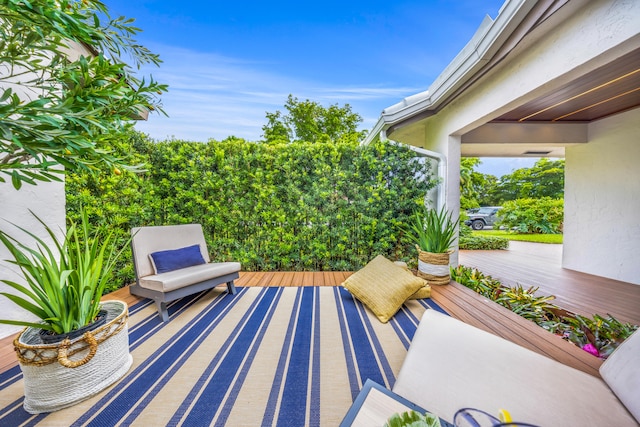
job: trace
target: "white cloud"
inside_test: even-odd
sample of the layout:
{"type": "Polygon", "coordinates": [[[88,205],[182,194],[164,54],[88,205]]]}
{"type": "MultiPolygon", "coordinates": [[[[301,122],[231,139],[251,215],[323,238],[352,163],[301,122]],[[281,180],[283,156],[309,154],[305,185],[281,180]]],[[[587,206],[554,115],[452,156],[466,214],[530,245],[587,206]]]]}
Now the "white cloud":
{"type": "Polygon", "coordinates": [[[383,109],[425,88],[397,87],[385,87],[383,83],[376,86],[337,86],[315,81],[307,81],[293,76],[280,74],[270,71],[276,64],[253,62],[168,46],[151,46],[152,50],[160,53],[164,62],[160,68],[147,68],[142,70],[141,75],[152,74],[155,80],[169,85],[169,92],[161,97],[169,118],[151,114],[147,122],[137,122],[136,128],[156,139],[164,139],[171,137],[188,140],[205,141],[211,138],[220,140],[232,135],[252,140],[260,139],[262,127],[266,122],[265,113],[283,109],[287,96],[291,94],[301,99],[309,99],[325,105],[349,103],[355,112],[363,117],[362,129],[372,128],[383,109]]]}

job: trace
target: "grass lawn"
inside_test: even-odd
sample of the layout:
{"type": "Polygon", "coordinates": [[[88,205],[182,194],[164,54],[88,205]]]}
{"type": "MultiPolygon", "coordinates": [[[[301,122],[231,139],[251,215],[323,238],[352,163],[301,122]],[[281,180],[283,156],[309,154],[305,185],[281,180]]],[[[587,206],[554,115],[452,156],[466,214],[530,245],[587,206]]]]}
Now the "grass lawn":
{"type": "Polygon", "coordinates": [[[481,231],[473,231],[473,235],[484,236],[493,236],[506,238],[509,240],[514,240],[532,242],[540,243],[561,244],[563,243],[563,234],[524,234],[510,233],[505,230],[483,230],[481,231]]]}

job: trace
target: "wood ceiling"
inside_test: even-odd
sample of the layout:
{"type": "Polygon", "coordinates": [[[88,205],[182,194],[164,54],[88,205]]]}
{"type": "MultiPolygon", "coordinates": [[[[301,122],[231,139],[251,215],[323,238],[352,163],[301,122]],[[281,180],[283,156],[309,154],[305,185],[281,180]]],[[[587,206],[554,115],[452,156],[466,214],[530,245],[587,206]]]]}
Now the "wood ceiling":
{"type": "Polygon", "coordinates": [[[604,66],[549,93],[523,105],[493,120],[493,122],[589,122],[635,108],[640,107],[640,48],[604,66]]]}

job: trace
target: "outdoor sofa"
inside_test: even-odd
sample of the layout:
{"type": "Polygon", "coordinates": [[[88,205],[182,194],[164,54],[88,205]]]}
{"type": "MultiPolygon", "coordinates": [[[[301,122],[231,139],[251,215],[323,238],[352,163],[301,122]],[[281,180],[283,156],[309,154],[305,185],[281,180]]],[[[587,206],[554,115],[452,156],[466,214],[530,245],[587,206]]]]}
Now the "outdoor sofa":
{"type": "Polygon", "coordinates": [[[600,367],[601,379],[562,364],[544,356],[433,310],[427,310],[423,315],[393,389],[395,393],[451,422],[456,411],[466,407],[478,408],[495,415],[503,408],[511,413],[513,420],[547,427],[560,426],[637,426],[640,419],[640,331],[636,332],[614,351],[600,367]]]}
{"type": "Polygon", "coordinates": [[[237,262],[210,262],[209,255],[201,224],[186,224],[182,225],[154,226],[133,228],[131,244],[137,283],[128,287],[131,294],[155,300],[161,319],[166,322],[169,318],[167,307],[167,303],[189,295],[210,289],[221,284],[226,284],[230,294],[236,294],[234,282],[239,276],[241,264],[237,262]]]}

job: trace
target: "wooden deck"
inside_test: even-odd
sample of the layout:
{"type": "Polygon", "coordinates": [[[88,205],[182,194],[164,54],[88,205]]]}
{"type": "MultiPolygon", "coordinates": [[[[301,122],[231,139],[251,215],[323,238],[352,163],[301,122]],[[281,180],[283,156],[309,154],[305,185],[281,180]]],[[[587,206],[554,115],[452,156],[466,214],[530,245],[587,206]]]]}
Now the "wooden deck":
{"type": "MultiPolygon", "coordinates": [[[[494,334],[593,375],[599,375],[597,370],[601,363],[599,359],[590,355],[571,344],[547,332],[533,323],[488,300],[459,284],[452,281],[451,285],[432,287],[432,298],[454,317],[494,334]]],[[[338,286],[352,273],[348,272],[242,272],[236,282],[237,286],[338,286]]],[[[12,344],[13,336],[0,340],[0,373],[17,363],[12,344]]],[[[119,299],[131,304],[138,302],[139,298],[129,294],[128,289],[124,288],[104,297],[104,299],[119,299]]]]}
{"type": "Polygon", "coordinates": [[[596,313],[602,315],[610,314],[619,320],[640,326],[640,286],[562,268],[562,245],[550,245],[512,241],[508,251],[460,251],[459,263],[469,267],[474,267],[508,285],[520,284],[527,287],[532,286],[539,287],[539,294],[556,296],[555,304],[574,313],[590,316],[596,313]]]}

